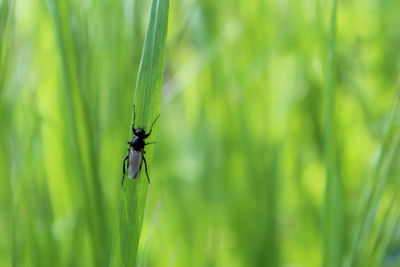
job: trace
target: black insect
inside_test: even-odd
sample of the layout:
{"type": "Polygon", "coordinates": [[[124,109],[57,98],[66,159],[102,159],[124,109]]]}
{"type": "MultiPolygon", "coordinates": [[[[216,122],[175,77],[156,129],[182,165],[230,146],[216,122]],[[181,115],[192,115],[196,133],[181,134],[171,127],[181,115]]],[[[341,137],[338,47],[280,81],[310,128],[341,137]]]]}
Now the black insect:
{"type": "Polygon", "coordinates": [[[156,117],[152,124],[149,132],[147,134],[143,128],[135,128],[134,123],[135,125],[135,105],[134,108],[134,118],[132,126],[132,131],[134,135],[133,139],[128,142],[129,146],[127,155],[124,159],[123,164],[123,175],[121,183],[122,187],[126,173],[126,166],[128,169],[128,177],[131,179],[136,179],[139,175],[142,166],[142,162],[144,162],[145,167],[145,171],[149,184],[150,182],[148,173],[147,164],[144,154],[146,153],[144,149],[146,145],[153,144],[156,142],[145,143],[145,139],[151,135],[153,127],[160,115],[156,117]]]}

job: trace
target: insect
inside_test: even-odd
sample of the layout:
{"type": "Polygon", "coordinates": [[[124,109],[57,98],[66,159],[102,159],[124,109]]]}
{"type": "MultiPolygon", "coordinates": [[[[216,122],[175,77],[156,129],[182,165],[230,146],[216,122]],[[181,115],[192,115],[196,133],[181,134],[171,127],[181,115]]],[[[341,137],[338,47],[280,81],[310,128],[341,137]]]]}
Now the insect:
{"type": "Polygon", "coordinates": [[[134,118],[132,126],[132,131],[134,135],[133,139],[128,142],[129,146],[127,155],[123,161],[123,175],[121,183],[122,187],[126,173],[126,168],[128,168],[128,177],[131,179],[136,179],[139,175],[143,161],[145,166],[145,171],[149,184],[150,182],[148,173],[147,164],[144,154],[146,153],[144,149],[146,145],[154,144],[155,142],[146,143],[145,140],[147,138],[151,135],[153,126],[157,120],[160,116],[159,114],[153,122],[150,129],[150,130],[147,134],[143,128],[135,128],[135,106],[133,106],[134,110],[134,118]]]}

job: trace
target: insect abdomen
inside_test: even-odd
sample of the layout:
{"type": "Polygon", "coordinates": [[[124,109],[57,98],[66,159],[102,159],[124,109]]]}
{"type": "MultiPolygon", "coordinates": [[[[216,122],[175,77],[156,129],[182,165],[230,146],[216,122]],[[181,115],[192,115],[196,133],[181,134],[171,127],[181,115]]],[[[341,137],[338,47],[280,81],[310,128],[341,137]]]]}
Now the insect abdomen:
{"type": "Polygon", "coordinates": [[[137,151],[132,148],[130,148],[129,153],[129,162],[128,177],[131,179],[135,179],[137,178],[139,174],[142,161],[142,156],[143,150],[139,151],[137,151]]]}

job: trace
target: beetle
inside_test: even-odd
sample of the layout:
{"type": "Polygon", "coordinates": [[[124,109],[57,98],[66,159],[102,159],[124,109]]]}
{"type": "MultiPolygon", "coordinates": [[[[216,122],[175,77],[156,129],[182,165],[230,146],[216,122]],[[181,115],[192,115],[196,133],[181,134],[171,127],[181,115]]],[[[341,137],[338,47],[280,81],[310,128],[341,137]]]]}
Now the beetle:
{"type": "Polygon", "coordinates": [[[159,115],[156,117],[152,124],[149,132],[147,134],[144,128],[135,128],[135,106],[133,106],[134,110],[134,117],[132,125],[132,130],[134,137],[128,142],[129,146],[127,155],[123,161],[123,175],[121,183],[122,187],[126,173],[126,168],[128,168],[128,178],[133,179],[138,178],[143,162],[145,166],[145,171],[149,184],[150,182],[148,172],[147,163],[144,154],[146,153],[144,149],[146,145],[155,144],[155,142],[146,143],[145,140],[147,138],[151,135],[153,127],[155,123],[161,115],[159,115]]]}

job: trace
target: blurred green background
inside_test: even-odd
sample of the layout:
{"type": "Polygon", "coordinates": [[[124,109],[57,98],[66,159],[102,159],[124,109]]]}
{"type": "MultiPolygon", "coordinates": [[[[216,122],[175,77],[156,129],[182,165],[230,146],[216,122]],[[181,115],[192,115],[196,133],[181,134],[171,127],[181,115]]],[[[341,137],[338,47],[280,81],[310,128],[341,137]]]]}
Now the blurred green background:
{"type": "MultiPolygon", "coordinates": [[[[331,24],[332,1],[293,0],[283,1],[261,0],[179,0],[170,3],[167,49],[162,100],[154,158],[149,166],[151,177],[138,255],[138,266],[386,266],[400,266],[400,116],[399,97],[400,1],[352,0],[338,1],[336,26],[331,24]]],[[[133,95],[149,10],[149,0],[0,0],[0,219],[0,266],[108,266],[118,212],[122,160],[125,155],[132,114],[133,95]]],[[[127,184],[147,182],[143,174],[138,181],[125,180],[127,184]]]]}

